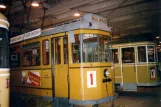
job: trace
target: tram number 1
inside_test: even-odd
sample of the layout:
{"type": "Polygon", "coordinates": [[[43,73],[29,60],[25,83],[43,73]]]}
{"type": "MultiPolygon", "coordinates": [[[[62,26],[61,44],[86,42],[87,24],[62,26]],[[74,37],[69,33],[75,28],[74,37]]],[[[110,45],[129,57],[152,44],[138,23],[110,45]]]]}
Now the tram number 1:
{"type": "Polygon", "coordinates": [[[87,88],[93,88],[97,86],[96,77],[96,71],[87,71],[87,88]]]}
{"type": "Polygon", "coordinates": [[[150,68],[150,77],[152,80],[155,79],[155,68],[150,68]]]}

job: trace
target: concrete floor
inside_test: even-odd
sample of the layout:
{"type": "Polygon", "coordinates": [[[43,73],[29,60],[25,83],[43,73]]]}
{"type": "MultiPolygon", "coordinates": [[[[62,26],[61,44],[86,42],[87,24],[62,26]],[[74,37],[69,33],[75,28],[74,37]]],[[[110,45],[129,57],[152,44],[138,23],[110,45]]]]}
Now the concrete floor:
{"type": "MultiPolygon", "coordinates": [[[[144,88],[146,89],[140,88],[141,90],[138,92],[121,92],[120,91],[119,96],[114,102],[114,107],[161,107],[161,87],[154,87],[150,88],[144,88]]],[[[112,107],[111,104],[112,103],[105,103],[107,104],[103,104],[98,107],[112,107]]]]}
{"type": "MultiPolygon", "coordinates": [[[[144,95],[146,94],[142,95],[128,96],[121,96],[114,101],[114,107],[161,107],[161,101],[160,96],[156,95],[144,95]]],[[[109,103],[105,104],[100,105],[100,107],[111,107],[111,104],[109,103]]]]}
{"type": "MultiPolygon", "coordinates": [[[[119,96],[118,97],[114,102],[114,106],[110,106],[113,104],[111,102],[102,104],[97,107],[161,107],[161,86],[159,87],[152,87],[146,88],[148,87],[144,88],[145,87],[138,88],[138,92],[118,92],[119,96]]],[[[76,105],[73,107],[86,107],[84,106],[76,106],[76,105]]],[[[34,106],[27,106],[30,107],[36,107],[34,106]]],[[[90,106],[85,106],[88,107],[92,107],[90,106]]]]}

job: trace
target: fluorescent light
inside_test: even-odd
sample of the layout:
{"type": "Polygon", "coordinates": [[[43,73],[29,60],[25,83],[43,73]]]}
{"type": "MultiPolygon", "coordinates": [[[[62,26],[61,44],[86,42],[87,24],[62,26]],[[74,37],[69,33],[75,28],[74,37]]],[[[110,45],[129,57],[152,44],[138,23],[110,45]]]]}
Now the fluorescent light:
{"type": "Polygon", "coordinates": [[[157,36],[156,36],[157,39],[161,37],[157,36]]]}
{"type": "Polygon", "coordinates": [[[79,17],[80,15],[80,14],[77,9],[76,12],[75,11],[74,16],[79,17]]]}
{"type": "Polygon", "coordinates": [[[32,4],[30,4],[34,7],[38,7],[39,6],[39,2],[37,0],[33,0],[32,4]]]}
{"type": "Polygon", "coordinates": [[[0,4],[0,8],[5,9],[7,7],[3,4],[0,4]]]}

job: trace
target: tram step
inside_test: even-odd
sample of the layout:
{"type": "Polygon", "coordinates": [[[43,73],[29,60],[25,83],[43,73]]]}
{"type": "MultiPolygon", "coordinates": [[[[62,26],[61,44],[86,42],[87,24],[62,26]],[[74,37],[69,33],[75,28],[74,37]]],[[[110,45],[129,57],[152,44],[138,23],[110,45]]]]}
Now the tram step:
{"type": "Polygon", "coordinates": [[[137,91],[137,84],[135,83],[124,83],[123,87],[123,91],[137,91]]]}

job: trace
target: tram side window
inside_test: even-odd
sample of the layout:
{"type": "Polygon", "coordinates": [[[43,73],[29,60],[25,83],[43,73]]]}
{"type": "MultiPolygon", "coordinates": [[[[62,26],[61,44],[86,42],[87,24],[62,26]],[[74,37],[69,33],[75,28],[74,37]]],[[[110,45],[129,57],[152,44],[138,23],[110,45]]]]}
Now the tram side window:
{"type": "Polygon", "coordinates": [[[119,61],[118,58],[119,60],[118,55],[118,49],[112,49],[112,54],[113,62],[115,63],[119,63],[119,61]]]}
{"type": "Polygon", "coordinates": [[[154,46],[147,46],[148,52],[148,62],[155,62],[155,55],[154,52],[155,54],[154,47],[154,46]]]}
{"type": "Polygon", "coordinates": [[[42,51],[43,61],[43,65],[49,65],[49,40],[43,40],[42,45],[42,51]]]}
{"type": "Polygon", "coordinates": [[[74,42],[72,44],[72,55],[73,63],[80,63],[80,40],[79,35],[74,35],[74,42]]]}
{"type": "Polygon", "coordinates": [[[135,62],[135,58],[134,47],[130,47],[126,48],[122,48],[122,62],[125,63],[134,63],[135,62]]]}
{"type": "Polygon", "coordinates": [[[64,55],[64,64],[67,64],[68,62],[68,46],[67,42],[68,38],[66,37],[64,37],[63,39],[64,47],[63,45],[64,55]]]}
{"type": "Polygon", "coordinates": [[[10,50],[11,54],[10,52],[10,64],[12,68],[15,67],[20,67],[20,46],[16,46],[18,47],[12,47],[10,50]]]}
{"type": "Polygon", "coordinates": [[[40,43],[39,42],[36,42],[32,43],[23,45],[23,61],[22,59],[23,63],[23,66],[39,66],[40,64],[40,43]]]}
{"type": "Polygon", "coordinates": [[[61,63],[60,54],[61,56],[60,49],[60,38],[55,38],[55,57],[56,59],[55,60],[56,62],[54,63],[59,64],[61,63]]]}
{"type": "Polygon", "coordinates": [[[138,61],[139,63],[143,62],[147,62],[146,57],[146,47],[144,46],[139,46],[138,49],[138,61]]]}

